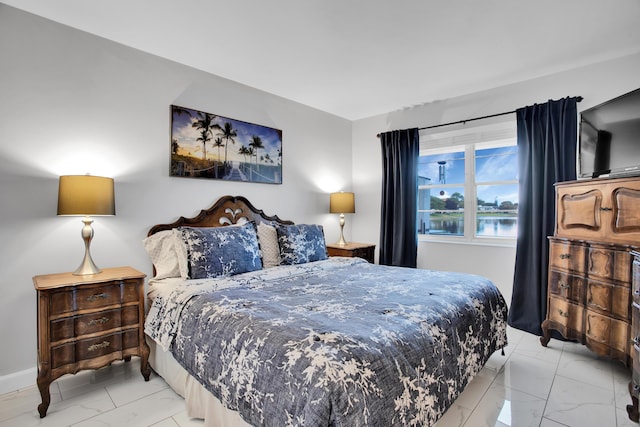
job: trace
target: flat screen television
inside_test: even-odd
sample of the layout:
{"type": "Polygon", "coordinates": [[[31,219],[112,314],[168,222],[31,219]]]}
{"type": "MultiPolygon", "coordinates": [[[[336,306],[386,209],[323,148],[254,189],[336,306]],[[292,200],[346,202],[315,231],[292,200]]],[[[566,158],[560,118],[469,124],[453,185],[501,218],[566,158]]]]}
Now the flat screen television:
{"type": "Polygon", "coordinates": [[[578,153],[578,178],[615,177],[640,175],[640,89],[628,93],[581,112],[578,153]]]}

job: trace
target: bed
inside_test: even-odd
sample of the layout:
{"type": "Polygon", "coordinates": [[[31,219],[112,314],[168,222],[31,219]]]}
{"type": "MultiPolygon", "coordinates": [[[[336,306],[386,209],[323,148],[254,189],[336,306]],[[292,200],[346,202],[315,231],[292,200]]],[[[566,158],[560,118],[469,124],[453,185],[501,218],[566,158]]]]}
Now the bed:
{"type": "Polygon", "coordinates": [[[425,426],[435,424],[493,353],[506,345],[507,306],[501,294],[489,280],[475,275],[374,265],[358,258],[327,257],[321,225],[297,224],[264,213],[243,197],[225,196],[193,218],[182,217],[172,223],[152,226],[144,243],[155,268],[148,287],[149,306],[144,329],[151,348],[150,364],[185,401],[189,416],[204,419],[206,426],[425,426]]]}

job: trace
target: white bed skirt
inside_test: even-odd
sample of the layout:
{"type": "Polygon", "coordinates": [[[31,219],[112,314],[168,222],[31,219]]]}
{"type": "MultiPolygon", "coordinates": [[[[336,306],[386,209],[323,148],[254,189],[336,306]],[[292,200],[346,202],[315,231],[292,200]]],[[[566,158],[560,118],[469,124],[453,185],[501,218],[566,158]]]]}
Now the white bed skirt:
{"type": "Polygon", "coordinates": [[[192,418],[204,419],[204,427],[252,427],[243,420],[237,412],[225,408],[218,399],[207,390],[175,360],[170,352],[164,352],[151,338],[145,337],[150,349],[149,363],[156,373],[161,376],[174,391],[185,399],[187,415],[192,418]]]}

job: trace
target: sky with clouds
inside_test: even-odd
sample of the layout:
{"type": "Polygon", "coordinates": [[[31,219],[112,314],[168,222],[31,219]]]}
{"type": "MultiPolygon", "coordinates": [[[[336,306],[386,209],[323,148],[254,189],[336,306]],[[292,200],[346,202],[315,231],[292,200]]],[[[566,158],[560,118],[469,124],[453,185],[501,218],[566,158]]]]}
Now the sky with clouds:
{"type": "MultiPolygon", "coordinates": [[[[517,151],[517,146],[504,147],[476,150],[476,183],[518,180],[517,151]]],[[[431,183],[437,184],[439,179],[439,161],[445,161],[445,184],[461,184],[461,187],[447,188],[447,193],[451,194],[456,191],[462,192],[465,176],[464,151],[423,156],[420,159],[418,173],[420,177],[429,178],[431,183]]],[[[478,186],[478,197],[486,202],[492,202],[497,199],[499,203],[505,201],[518,202],[517,183],[508,185],[485,185],[478,186]]]]}

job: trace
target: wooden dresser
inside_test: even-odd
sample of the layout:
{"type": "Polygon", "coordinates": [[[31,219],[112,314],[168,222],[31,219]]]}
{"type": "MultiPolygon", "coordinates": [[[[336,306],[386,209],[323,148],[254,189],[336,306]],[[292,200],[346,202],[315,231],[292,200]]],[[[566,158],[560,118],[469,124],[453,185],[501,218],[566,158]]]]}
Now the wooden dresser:
{"type": "Polygon", "coordinates": [[[632,251],[633,258],[632,279],[632,341],[631,339],[633,365],[632,366],[632,379],[629,385],[629,391],[632,400],[632,404],[627,406],[627,411],[630,419],[636,422],[640,420],[640,415],[638,405],[638,400],[640,392],[640,252],[632,251]]]}
{"type": "Polygon", "coordinates": [[[362,243],[349,242],[344,245],[334,244],[326,244],[328,255],[331,256],[356,257],[362,258],[373,264],[374,262],[375,245],[362,243]]]}
{"type": "Polygon", "coordinates": [[[145,380],[149,381],[150,369],[148,363],[149,350],[144,337],[144,274],[130,267],[108,268],[98,274],[81,276],[65,273],[35,276],[33,280],[37,295],[38,331],[38,373],[37,382],[42,400],[38,410],[41,418],[45,416],[50,402],[49,385],[56,379],[65,374],[77,372],[84,369],[97,369],[117,360],[130,360],[131,356],[141,356],[141,372],[145,380]]]}
{"type": "Polygon", "coordinates": [[[554,236],[550,237],[547,317],[542,324],[543,336],[540,341],[545,347],[550,339],[551,329],[560,332],[565,338],[579,341],[597,354],[619,360],[629,367],[632,363],[631,326],[632,319],[631,312],[632,250],[640,245],[640,177],[628,178],[583,180],[556,184],[556,227],[554,236]]]}

